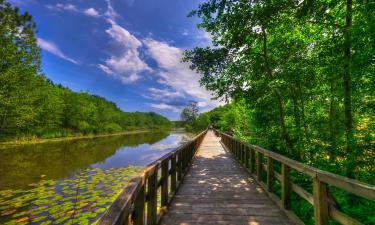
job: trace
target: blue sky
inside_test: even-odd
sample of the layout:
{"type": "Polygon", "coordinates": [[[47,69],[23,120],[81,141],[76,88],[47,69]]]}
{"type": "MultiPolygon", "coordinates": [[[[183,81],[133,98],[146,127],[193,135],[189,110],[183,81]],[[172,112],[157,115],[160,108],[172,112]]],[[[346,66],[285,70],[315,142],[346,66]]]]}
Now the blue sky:
{"type": "Polygon", "coordinates": [[[111,101],[115,102],[123,111],[153,111],[166,116],[171,119],[179,119],[179,114],[182,108],[192,100],[197,101],[201,111],[206,111],[221,104],[215,100],[211,100],[212,95],[199,85],[199,75],[189,69],[188,65],[180,62],[182,51],[197,46],[205,46],[210,45],[210,35],[196,28],[198,18],[188,18],[187,14],[198,6],[201,0],[52,0],[10,0],[13,4],[32,14],[37,24],[39,44],[42,50],[42,68],[47,77],[54,81],[70,88],[75,91],[83,91],[102,96],[111,101]]]}

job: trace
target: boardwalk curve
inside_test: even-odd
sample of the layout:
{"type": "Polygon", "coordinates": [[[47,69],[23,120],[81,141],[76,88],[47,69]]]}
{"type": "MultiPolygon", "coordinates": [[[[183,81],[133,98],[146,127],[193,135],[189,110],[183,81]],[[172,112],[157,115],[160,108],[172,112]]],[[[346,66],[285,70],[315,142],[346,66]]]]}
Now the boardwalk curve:
{"type": "Polygon", "coordinates": [[[264,191],[246,172],[235,160],[232,155],[224,149],[220,142],[220,140],[212,131],[208,131],[204,139],[199,148],[195,158],[179,189],[171,203],[167,214],[162,217],[161,224],[169,225],[180,224],[252,224],[256,225],[267,224],[293,224],[273,201],[269,199],[264,191]]]}

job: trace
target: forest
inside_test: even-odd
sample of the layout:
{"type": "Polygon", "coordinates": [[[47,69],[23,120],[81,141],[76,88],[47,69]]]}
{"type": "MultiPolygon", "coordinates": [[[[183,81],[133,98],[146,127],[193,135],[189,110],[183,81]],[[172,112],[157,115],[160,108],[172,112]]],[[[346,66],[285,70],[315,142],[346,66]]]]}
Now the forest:
{"type": "MultiPolygon", "coordinates": [[[[184,61],[191,63],[191,68],[201,74],[201,84],[214,93],[216,98],[226,100],[229,104],[196,116],[188,125],[193,128],[202,129],[211,124],[216,128],[233,134],[237,137],[315,167],[375,185],[375,19],[375,0],[321,1],[236,0],[232,1],[220,0],[206,0],[197,9],[191,12],[190,16],[200,18],[199,26],[212,36],[213,45],[209,47],[197,47],[185,52],[184,61]]],[[[362,216],[367,224],[373,224],[375,220],[373,216],[360,213],[370,208],[370,203],[365,203],[341,195],[343,207],[359,203],[353,213],[362,216]]]]}
{"type": "Polygon", "coordinates": [[[30,14],[26,13],[21,14],[19,10],[3,0],[0,1],[0,45],[0,138],[5,139],[20,137],[33,137],[52,138],[78,135],[112,133],[133,130],[171,128],[172,124],[168,119],[156,113],[132,112],[123,112],[116,104],[101,97],[84,92],[74,92],[68,88],[58,85],[47,79],[41,70],[41,51],[38,46],[36,36],[36,26],[30,14]]]}

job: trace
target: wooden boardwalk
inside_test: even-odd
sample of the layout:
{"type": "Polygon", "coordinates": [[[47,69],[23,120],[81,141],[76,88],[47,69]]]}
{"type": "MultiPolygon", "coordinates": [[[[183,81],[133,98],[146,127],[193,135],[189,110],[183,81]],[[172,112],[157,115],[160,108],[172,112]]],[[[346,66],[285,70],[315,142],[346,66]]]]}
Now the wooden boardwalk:
{"type": "Polygon", "coordinates": [[[177,193],[171,203],[167,214],[162,217],[160,224],[167,225],[172,225],[179,224],[183,225],[198,224],[249,224],[253,225],[272,224],[293,224],[285,215],[279,207],[268,197],[264,191],[247,173],[235,160],[231,154],[225,151],[218,137],[216,137],[212,131],[209,130],[200,147],[189,171],[183,181],[177,193]]]}

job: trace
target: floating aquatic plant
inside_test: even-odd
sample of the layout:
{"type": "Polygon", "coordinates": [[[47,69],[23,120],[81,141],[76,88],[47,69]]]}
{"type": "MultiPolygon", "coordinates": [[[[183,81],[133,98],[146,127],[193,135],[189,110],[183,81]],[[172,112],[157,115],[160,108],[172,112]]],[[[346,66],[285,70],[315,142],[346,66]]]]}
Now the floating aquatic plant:
{"type": "Polygon", "coordinates": [[[17,190],[4,190],[0,191],[0,223],[3,224],[63,224],[69,222],[69,224],[89,224],[94,222],[103,215],[106,210],[126,185],[127,183],[142,167],[138,166],[130,166],[125,168],[112,168],[104,170],[99,168],[93,168],[87,169],[76,175],[68,179],[52,180],[41,180],[40,182],[31,184],[31,188],[26,190],[19,189],[17,190]]]}

